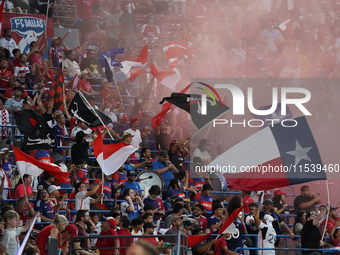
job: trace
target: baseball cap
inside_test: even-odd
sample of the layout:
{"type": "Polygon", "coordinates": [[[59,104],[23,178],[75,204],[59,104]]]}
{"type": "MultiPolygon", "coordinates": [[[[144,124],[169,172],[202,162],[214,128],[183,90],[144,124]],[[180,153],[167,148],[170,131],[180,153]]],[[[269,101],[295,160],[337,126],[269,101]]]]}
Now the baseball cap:
{"type": "Polygon", "coordinates": [[[52,42],[58,39],[61,40],[61,37],[54,37],[51,39],[51,43],[52,42]]]}
{"type": "Polygon", "coordinates": [[[172,140],[170,143],[170,147],[171,149],[174,145],[175,144],[179,142],[176,140],[172,140]]]}
{"type": "Polygon", "coordinates": [[[130,121],[131,125],[132,124],[138,121],[138,119],[136,118],[131,118],[130,121]]]}
{"type": "Polygon", "coordinates": [[[274,196],[276,196],[280,194],[281,195],[286,195],[286,193],[285,193],[280,190],[276,190],[275,192],[274,190],[274,196]]]}
{"type": "Polygon", "coordinates": [[[127,176],[126,174],[127,178],[129,176],[135,176],[138,174],[133,170],[129,170],[131,171],[127,171],[127,176]]]}
{"type": "Polygon", "coordinates": [[[102,79],[101,86],[102,86],[107,83],[109,83],[109,81],[105,79],[103,81],[102,79]]]}
{"type": "Polygon", "coordinates": [[[159,156],[166,158],[168,157],[168,154],[166,150],[162,150],[159,154],[159,156]]]}
{"type": "Polygon", "coordinates": [[[89,73],[87,70],[83,70],[83,72],[82,70],[79,76],[80,77],[86,74],[90,74],[89,73]]]}
{"type": "Polygon", "coordinates": [[[118,117],[120,118],[118,119],[122,119],[126,122],[130,120],[128,119],[127,114],[123,113],[120,113],[118,117]]]}
{"type": "Polygon", "coordinates": [[[133,137],[135,136],[130,133],[131,132],[126,131],[123,133],[123,137],[131,136],[133,137]]]}
{"type": "Polygon", "coordinates": [[[24,100],[23,103],[27,104],[31,107],[32,107],[32,103],[30,101],[24,100]]]}
{"type": "Polygon", "coordinates": [[[213,190],[213,189],[210,184],[207,184],[207,183],[203,185],[202,191],[207,190],[213,190]]]}
{"type": "Polygon", "coordinates": [[[9,153],[10,152],[9,148],[2,148],[0,152],[3,153],[9,153]]]}
{"type": "Polygon", "coordinates": [[[156,228],[156,226],[151,222],[146,222],[145,224],[144,222],[143,229],[146,230],[148,228],[156,228]]]}
{"type": "Polygon", "coordinates": [[[65,230],[69,232],[71,234],[72,238],[77,237],[78,235],[78,229],[74,224],[70,224],[66,226],[65,230]]]}
{"type": "Polygon", "coordinates": [[[48,188],[48,193],[50,194],[55,191],[58,190],[60,190],[61,187],[60,186],[50,185],[48,188]]]}
{"type": "Polygon", "coordinates": [[[103,216],[103,220],[106,221],[108,221],[113,228],[116,228],[117,224],[117,221],[112,217],[107,217],[103,216]]]}
{"type": "Polygon", "coordinates": [[[182,216],[175,216],[171,219],[171,223],[172,223],[178,220],[178,219],[182,219],[182,216]]]}
{"type": "Polygon", "coordinates": [[[339,208],[337,207],[330,206],[330,211],[335,210],[337,210],[339,208]]]}
{"type": "Polygon", "coordinates": [[[267,200],[264,200],[263,205],[266,205],[273,204],[273,201],[269,199],[265,199],[267,200]]]}

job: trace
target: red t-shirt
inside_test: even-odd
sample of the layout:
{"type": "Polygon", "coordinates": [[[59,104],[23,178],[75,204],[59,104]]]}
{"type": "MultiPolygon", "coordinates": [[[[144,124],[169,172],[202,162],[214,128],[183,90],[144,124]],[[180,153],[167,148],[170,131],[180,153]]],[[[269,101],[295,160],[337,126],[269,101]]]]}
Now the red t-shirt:
{"type": "MultiPolygon", "coordinates": [[[[124,238],[120,239],[120,248],[129,247],[133,244],[133,238],[124,238]]],[[[130,235],[132,236],[131,232],[126,229],[121,229],[116,233],[119,235],[130,235]]],[[[121,255],[125,255],[127,250],[128,249],[119,249],[119,254],[121,255]]]]}
{"type": "MultiPolygon", "coordinates": [[[[102,90],[100,94],[101,102],[103,102],[103,98],[105,102],[109,100],[106,99],[108,95],[114,93],[114,90],[108,90],[108,91],[106,90],[102,90]]],[[[116,102],[115,101],[113,98],[109,101],[112,103],[116,102]]]]}
{"type": "Polygon", "coordinates": [[[55,47],[51,47],[48,52],[48,58],[53,61],[52,62],[54,67],[59,67],[59,66],[63,59],[65,59],[64,48],[62,47],[59,48],[55,47]]]}
{"type": "Polygon", "coordinates": [[[15,58],[13,61],[14,66],[19,66],[20,64],[20,58],[15,58]]]}
{"type": "Polygon", "coordinates": [[[145,237],[139,239],[142,240],[151,244],[155,246],[157,245],[157,242],[155,238],[154,237],[144,238],[145,237]]]}
{"type": "Polygon", "coordinates": [[[92,0],[77,0],[76,3],[77,7],[77,11],[79,18],[83,19],[88,20],[92,18],[92,0]]]}
{"type": "Polygon", "coordinates": [[[27,223],[31,217],[29,211],[29,207],[25,207],[27,208],[24,208],[22,212],[19,214],[20,218],[21,221],[22,219],[23,223],[27,223]]]}
{"type": "MultiPolygon", "coordinates": [[[[52,229],[55,228],[53,225],[49,225],[45,227],[39,232],[37,239],[36,244],[38,247],[41,255],[47,255],[46,248],[47,240],[50,235],[52,229]]],[[[60,239],[60,233],[58,233],[58,248],[61,248],[59,243],[60,239]]]]}
{"type": "MultiPolygon", "coordinates": [[[[45,82],[49,82],[53,81],[54,77],[54,75],[52,69],[50,69],[47,71],[50,77],[49,77],[46,75],[42,75],[42,79],[43,78],[47,81],[45,82]]],[[[40,70],[41,74],[42,72],[43,74],[44,70],[42,67],[40,70]]],[[[46,87],[50,87],[50,85],[46,85],[46,87]]]]}
{"type": "MultiPolygon", "coordinates": [[[[9,88],[5,91],[4,96],[7,100],[8,99],[13,97],[15,90],[14,88],[9,88]]],[[[28,95],[26,90],[24,89],[23,99],[24,97],[25,99],[28,95]]]]}
{"type": "MultiPolygon", "coordinates": [[[[327,226],[327,232],[330,233],[331,231],[340,219],[338,219],[334,221],[330,219],[328,219],[327,226]]],[[[324,227],[326,222],[326,218],[320,225],[322,226],[320,227],[324,227]]]]}
{"type": "Polygon", "coordinates": [[[242,203],[244,206],[244,213],[250,213],[249,206],[248,207],[249,203],[256,202],[249,196],[244,196],[246,197],[242,198],[242,203]]]}
{"type": "MultiPolygon", "coordinates": [[[[118,238],[110,238],[102,239],[98,238],[96,246],[99,247],[115,247],[114,245],[114,241],[119,240],[118,238]]],[[[115,250],[113,249],[100,249],[100,255],[111,255],[113,254],[115,250]]],[[[100,234],[100,236],[106,236],[110,235],[117,236],[117,232],[113,229],[108,230],[110,231],[103,232],[103,230],[100,234]]]]}
{"type": "Polygon", "coordinates": [[[38,64],[41,69],[42,67],[42,56],[41,52],[34,52],[29,56],[30,62],[31,64],[36,63],[38,64]]]}
{"type": "Polygon", "coordinates": [[[147,24],[146,24],[141,27],[141,32],[144,36],[149,37],[153,37],[157,36],[160,32],[160,31],[159,27],[154,25],[155,26],[150,26],[147,24]]]}
{"type": "Polygon", "coordinates": [[[77,84],[78,89],[82,89],[87,92],[90,93],[94,92],[93,91],[91,84],[87,81],[81,80],[79,80],[78,85],[77,84]]]}
{"type": "Polygon", "coordinates": [[[220,255],[222,250],[222,247],[227,246],[227,244],[226,240],[223,239],[223,237],[220,237],[217,241],[215,245],[214,254],[215,255],[220,255]]]}
{"type": "Polygon", "coordinates": [[[12,73],[10,71],[6,70],[4,71],[0,69],[0,75],[2,78],[0,80],[0,88],[9,88],[9,81],[12,76],[12,73]]]}

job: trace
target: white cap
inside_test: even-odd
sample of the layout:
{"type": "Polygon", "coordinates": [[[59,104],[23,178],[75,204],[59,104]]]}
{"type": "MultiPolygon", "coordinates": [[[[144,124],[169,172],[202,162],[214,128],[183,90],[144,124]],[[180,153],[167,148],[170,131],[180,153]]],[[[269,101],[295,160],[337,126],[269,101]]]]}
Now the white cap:
{"type": "Polygon", "coordinates": [[[50,194],[56,190],[60,190],[61,187],[60,186],[50,185],[48,188],[48,193],[50,194]]]}

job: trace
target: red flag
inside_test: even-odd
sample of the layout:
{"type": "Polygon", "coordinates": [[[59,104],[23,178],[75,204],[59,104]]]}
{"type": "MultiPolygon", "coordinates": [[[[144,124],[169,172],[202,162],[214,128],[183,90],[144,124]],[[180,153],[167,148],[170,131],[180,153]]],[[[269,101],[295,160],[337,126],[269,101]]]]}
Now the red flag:
{"type": "Polygon", "coordinates": [[[45,101],[44,105],[46,105],[51,101],[55,101],[55,105],[54,108],[62,111],[64,110],[63,103],[63,89],[64,75],[62,71],[62,68],[59,68],[57,72],[57,74],[54,78],[53,82],[45,101]]]}
{"type": "Polygon", "coordinates": [[[179,71],[175,68],[173,70],[169,71],[168,70],[164,71],[160,70],[154,63],[152,63],[151,68],[151,74],[162,84],[170,89],[172,89],[173,90],[181,78],[179,71]]]}
{"type": "Polygon", "coordinates": [[[76,74],[72,80],[71,83],[71,89],[73,90],[77,90],[77,86],[79,81],[79,77],[80,78],[78,74],[76,74]]]}
{"type": "MultiPolygon", "coordinates": [[[[214,232],[210,232],[209,234],[203,235],[192,235],[188,236],[188,248],[189,248],[200,243],[204,241],[212,235],[210,234],[216,233],[214,232]]],[[[232,224],[235,219],[242,210],[244,206],[242,206],[242,207],[234,211],[225,221],[221,227],[218,233],[221,234],[222,234],[224,230],[228,228],[228,226],[232,224]]]]}
{"type": "Polygon", "coordinates": [[[188,248],[192,248],[191,247],[196,245],[204,241],[211,236],[214,232],[211,232],[205,235],[192,235],[188,236],[188,248]]]}
{"type": "Polygon", "coordinates": [[[0,5],[0,32],[2,29],[2,25],[3,21],[2,23],[4,6],[5,1],[3,0],[0,5]]]}
{"type": "Polygon", "coordinates": [[[192,55],[193,49],[192,47],[185,45],[179,42],[174,41],[166,44],[163,48],[163,52],[167,53],[166,54],[166,61],[167,63],[175,61],[180,57],[184,56],[188,57],[192,55]]]}
{"type": "Polygon", "coordinates": [[[135,152],[138,148],[131,146],[133,145],[128,145],[122,142],[115,144],[103,144],[102,136],[100,134],[96,139],[93,146],[93,151],[97,161],[100,166],[102,170],[106,175],[110,175],[116,172],[124,163],[128,157],[130,155],[135,152]]]}
{"type": "Polygon", "coordinates": [[[147,65],[147,64],[148,44],[144,46],[139,55],[135,61],[125,61],[121,62],[121,63],[123,67],[119,69],[125,74],[129,81],[134,82],[138,75],[140,75],[144,70],[144,69],[147,65]]]}
{"type": "Polygon", "coordinates": [[[231,225],[231,224],[239,214],[242,210],[245,207],[243,206],[240,208],[239,208],[232,213],[225,221],[221,227],[219,231],[219,234],[222,234],[225,229],[227,229],[228,226],[231,225]]]}
{"type": "MultiPolygon", "coordinates": [[[[170,109],[172,105],[172,104],[168,102],[162,105],[162,111],[158,114],[152,119],[152,128],[157,128],[160,124],[161,121],[165,116],[170,109]]],[[[182,90],[181,89],[180,93],[184,93],[185,91],[189,89],[190,86],[193,82],[186,87],[182,90]]]]}
{"type": "Polygon", "coordinates": [[[45,171],[49,173],[53,176],[57,178],[59,181],[64,182],[69,178],[69,174],[66,167],[60,167],[57,165],[50,163],[41,162],[32,157],[18,149],[13,146],[12,147],[13,149],[16,162],[20,176],[22,176],[26,174],[34,176],[39,176],[45,171]]]}

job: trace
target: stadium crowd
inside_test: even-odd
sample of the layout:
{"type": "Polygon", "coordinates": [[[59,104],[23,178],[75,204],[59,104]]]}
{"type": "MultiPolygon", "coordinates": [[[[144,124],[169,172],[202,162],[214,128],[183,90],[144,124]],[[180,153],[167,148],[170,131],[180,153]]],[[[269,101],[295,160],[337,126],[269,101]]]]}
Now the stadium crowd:
{"type": "MultiPolygon", "coordinates": [[[[178,245],[176,234],[201,235],[218,230],[233,212],[244,205],[243,214],[235,219],[219,238],[213,237],[192,247],[193,255],[207,254],[211,255],[238,254],[235,250],[242,247],[244,238],[248,247],[276,248],[285,246],[283,240],[277,236],[286,233],[294,240],[296,248],[340,247],[340,237],[337,207],[324,206],[318,194],[313,194],[308,186],[301,186],[301,193],[294,201],[294,209],[284,202],[286,193],[276,189],[273,196],[262,197],[243,190],[240,195],[226,196],[224,187],[217,188],[212,177],[191,171],[197,166],[205,165],[224,152],[224,145],[212,148],[210,141],[205,139],[195,142],[196,147],[189,146],[190,119],[187,114],[176,110],[169,112],[156,129],[152,128],[152,117],[160,111],[156,106],[162,97],[171,93],[159,83],[150,99],[141,103],[137,113],[132,107],[140,102],[131,100],[130,92],[137,87],[137,99],[150,80],[150,68],[146,68],[133,84],[116,68],[114,76],[118,86],[108,82],[96,56],[102,51],[123,46],[125,53],[116,56],[119,61],[134,61],[145,44],[149,44],[148,66],[155,60],[162,68],[167,69],[163,47],[167,42],[176,41],[192,49],[191,56],[182,56],[176,65],[182,77],[176,86],[178,92],[194,77],[313,78],[340,78],[340,0],[254,0],[250,1],[216,0],[136,0],[115,1],[75,0],[68,3],[74,4],[78,15],[83,21],[79,23],[80,43],[90,42],[96,33],[104,30],[105,40],[101,41],[99,51],[88,49],[85,58],[81,57],[82,47],[71,49],[59,38],[53,38],[49,46],[46,32],[30,45],[30,53],[22,53],[13,39],[11,28],[5,28],[0,43],[0,104],[1,126],[15,124],[12,113],[23,110],[33,110],[41,114],[55,135],[57,147],[50,150],[24,151],[39,161],[68,166],[69,177],[65,183],[46,171],[38,178],[28,175],[18,176],[10,146],[10,138],[18,148],[21,142],[18,130],[5,127],[1,128],[0,147],[1,168],[0,187],[1,199],[0,254],[16,255],[34,217],[38,218],[24,251],[26,255],[47,254],[48,237],[56,238],[59,247],[65,255],[71,250],[84,255],[93,254],[172,254],[172,248],[178,245]],[[97,136],[102,136],[106,143],[112,135],[116,143],[121,141],[138,148],[113,175],[104,175],[93,158],[92,147],[97,136]],[[68,106],[77,93],[81,92],[89,103],[110,118],[113,122],[105,126],[90,127],[82,120],[71,117],[68,106]],[[62,111],[54,107],[54,100],[44,103],[59,65],[64,73],[66,90],[62,111]],[[141,188],[139,174],[147,171],[155,173],[153,178],[161,180],[162,186],[151,184],[146,191],[141,188]],[[283,220],[282,214],[296,215],[293,227],[283,220]],[[322,242],[321,235],[323,228],[328,232],[329,242],[322,242]],[[120,235],[128,236],[141,235],[140,238],[116,238],[120,235]],[[80,80],[74,86],[72,78],[77,75],[80,80]],[[222,195],[214,196],[213,190],[221,191],[222,195]],[[254,234],[259,236],[245,238],[244,234],[254,234]],[[76,238],[92,235],[89,239],[76,238]],[[46,51],[49,58],[42,59],[46,51]],[[107,240],[100,236],[113,236],[107,240]],[[326,213],[330,216],[326,224],[326,213]]],[[[337,102],[333,91],[327,88],[319,96],[324,108],[337,102]]],[[[302,252],[296,249],[295,254],[322,254],[316,251],[302,252]]],[[[262,254],[276,254],[276,250],[264,250],[262,254]]],[[[252,249],[249,254],[257,254],[252,249]]]]}

